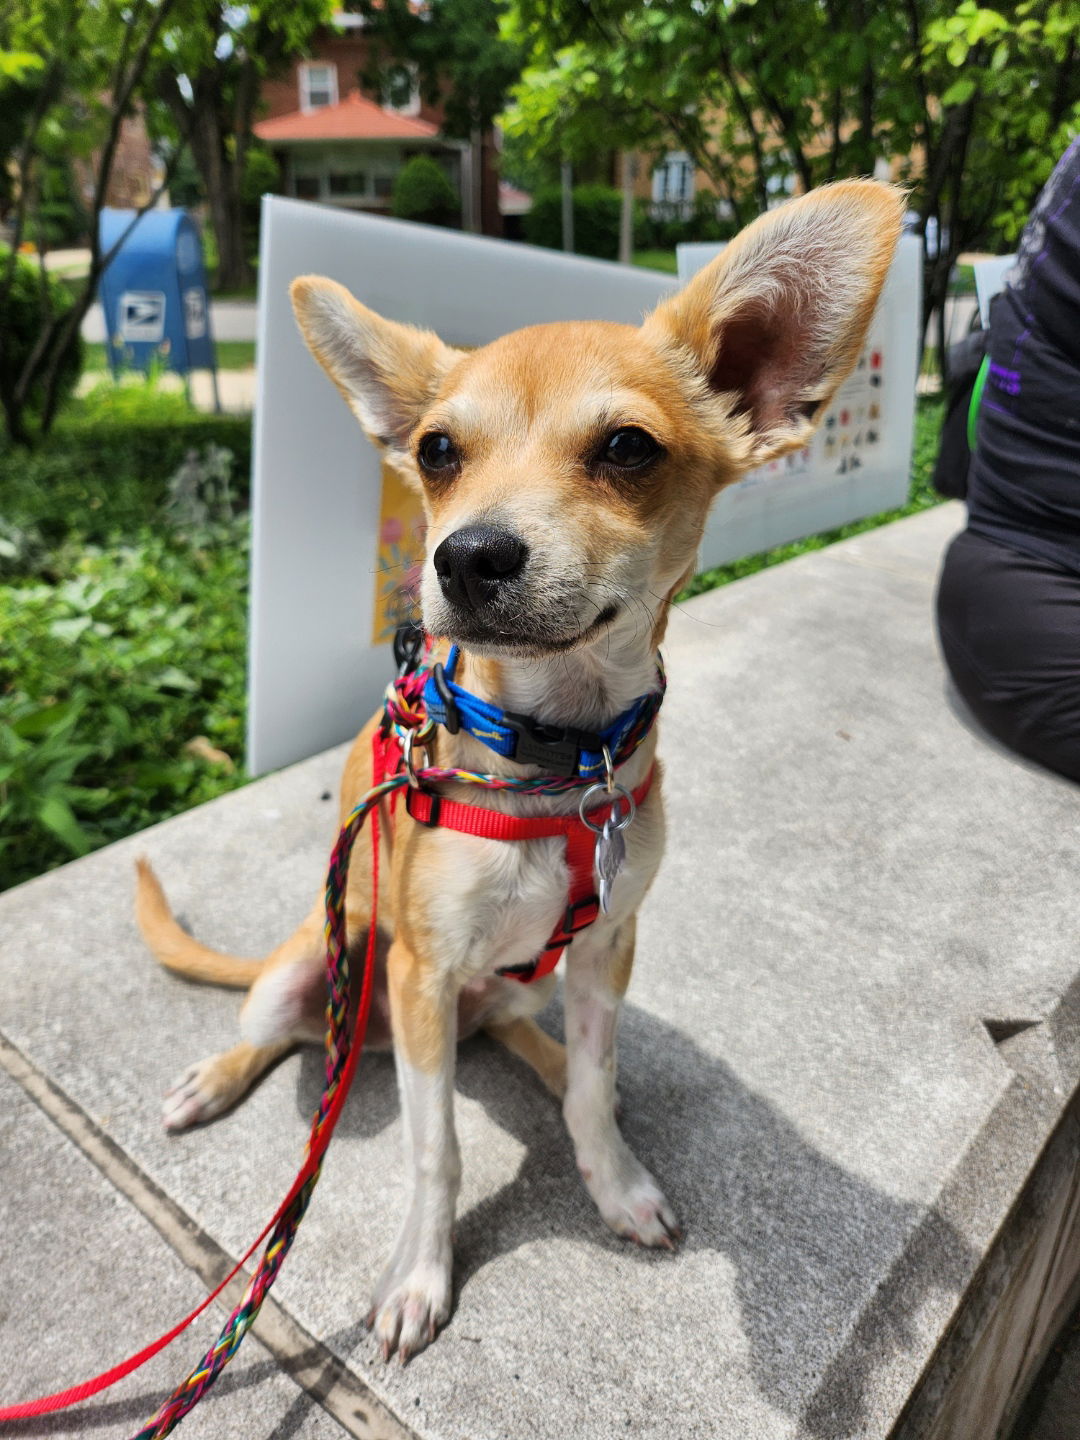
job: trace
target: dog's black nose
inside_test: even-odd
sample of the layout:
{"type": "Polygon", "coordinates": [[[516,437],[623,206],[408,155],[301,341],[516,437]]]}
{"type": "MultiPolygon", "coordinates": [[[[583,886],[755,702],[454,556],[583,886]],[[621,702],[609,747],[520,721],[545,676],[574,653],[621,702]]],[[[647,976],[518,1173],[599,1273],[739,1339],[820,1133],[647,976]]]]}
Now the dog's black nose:
{"type": "Polygon", "coordinates": [[[496,599],[500,585],[516,576],[522,569],[528,552],[525,543],[508,529],[487,525],[471,525],[455,531],[440,543],[433,556],[433,562],[444,594],[455,604],[475,611],[496,599]]]}

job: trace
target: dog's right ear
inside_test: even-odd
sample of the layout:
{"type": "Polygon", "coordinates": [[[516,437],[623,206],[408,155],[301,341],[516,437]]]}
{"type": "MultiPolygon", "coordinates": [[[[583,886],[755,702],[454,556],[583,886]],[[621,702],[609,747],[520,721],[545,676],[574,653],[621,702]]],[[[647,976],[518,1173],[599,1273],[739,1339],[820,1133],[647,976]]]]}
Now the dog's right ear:
{"type": "Polygon", "coordinates": [[[409,435],[438,392],[442,379],[463,353],[446,346],[434,333],[387,320],[358,302],[344,286],[325,278],[307,275],[293,281],[290,292],[295,315],[308,347],[335,383],[367,434],[374,442],[402,459],[407,451],[409,435]]]}

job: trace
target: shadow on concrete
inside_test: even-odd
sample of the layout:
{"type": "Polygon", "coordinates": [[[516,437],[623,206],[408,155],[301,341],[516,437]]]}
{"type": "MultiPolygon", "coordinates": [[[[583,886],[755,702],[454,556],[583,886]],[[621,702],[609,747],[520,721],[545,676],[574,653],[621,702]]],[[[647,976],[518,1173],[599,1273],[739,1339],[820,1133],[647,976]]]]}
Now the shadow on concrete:
{"type": "MultiPolygon", "coordinates": [[[[960,1295],[977,1259],[955,1228],[846,1172],[807,1142],[791,1122],[678,1029],[630,1004],[621,1023],[619,1080],[625,1138],[660,1180],[685,1225],[684,1250],[722,1253],[735,1270],[741,1324],[748,1339],[754,1378],[763,1396],[819,1440],[839,1440],[867,1433],[867,1389],[874,1374],[915,1341],[910,1323],[933,1291],[960,1295]]],[[[625,1254],[626,1246],[604,1227],[578,1177],[559,1107],[527,1068],[485,1038],[461,1047],[457,1088],[524,1147],[522,1163],[499,1191],[458,1217],[454,1277],[459,1292],[489,1261],[544,1236],[559,1236],[625,1254]]],[[[388,1053],[366,1055],[338,1130],[338,1140],[363,1140],[395,1122],[398,1106],[393,1060],[388,1053]]],[[[92,1432],[125,1422],[135,1430],[163,1401],[161,1390],[10,1425],[12,1439],[92,1432]]],[[[278,1362],[267,1359],[224,1373],[204,1403],[256,1387],[280,1370],[289,1375],[304,1356],[278,1362]]],[[[323,1056],[312,1047],[303,1052],[296,1093],[297,1108],[306,1120],[316,1109],[323,1083],[323,1056]]],[[[292,1440],[319,1401],[319,1385],[298,1395],[261,1440],[292,1440]]],[[[366,1333],[358,1323],[325,1338],[331,1353],[352,1356],[366,1333]]],[[[640,1264],[668,1271],[678,1260],[664,1253],[634,1251],[640,1264]]],[[[563,1018],[557,1001],[545,1014],[545,1026],[558,1035],[563,1018]]]]}
{"type": "MultiPolygon", "coordinates": [[[[108,1426],[123,1426],[134,1435],[154,1415],[168,1394],[163,1387],[117,1401],[93,1401],[53,1415],[7,1423],[3,1434],[13,1440],[32,1440],[55,1435],[89,1435],[108,1426]]],[[[229,1395],[255,1390],[283,1371],[288,1373],[291,1365],[266,1359],[239,1370],[226,1369],[199,1405],[209,1409],[229,1395]]],[[[299,1391],[284,1413],[269,1431],[251,1434],[251,1440],[293,1440],[318,1402],[317,1394],[299,1391]]],[[[193,1356],[189,1353],[184,1357],[190,1366],[193,1356]]]]}
{"type": "MultiPolygon", "coordinates": [[[[882,1192],[839,1167],[807,1142],[791,1122],[680,1031],[633,1005],[625,1008],[620,1034],[619,1085],[623,1103],[622,1130],[633,1149],[658,1177],[685,1226],[684,1249],[722,1253],[735,1268],[742,1325],[749,1341],[756,1384],[769,1402],[797,1417],[810,1435],[830,1440],[862,1434],[867,1418],[865,1392],[874,1372],[916,1342],[910,1323],[932,1291],[961,1294],[977,1259],[951,1224],[882,1192]],[[836,1348],[861,1309],[862,1317],[836,1348]]],[[[459,1292],[484,1265],[526,1243],[554,1235],[624,1253],[626,1245],[603,1226],[577,1174],[559,1107],[529,1070],[488,1039],[468,1040],[459,1053],[457,1092],[482,1105],[492,1122],[514,1137],[526,1151],[521,1166],[499,1191],[457,1218],[454,1281],[459,1292]]],[[[374,1135],[397,1118],[398,1105],[392,1056],[366,1056],[338,1134],[355,1139],[374,1135]]],[[[306,1116],[314,1112],[322,1087],[322,1056],[305,1051],[297,1089],[297,1105],[306,1116]]],[[[665,1253],[635,1251],[641,1264],[665,1268],[677,1263],[665,1253]]],[[[561,1035],[562,1015],[557,1001],[544,1014],[545,1027],[561,1035]]]]}

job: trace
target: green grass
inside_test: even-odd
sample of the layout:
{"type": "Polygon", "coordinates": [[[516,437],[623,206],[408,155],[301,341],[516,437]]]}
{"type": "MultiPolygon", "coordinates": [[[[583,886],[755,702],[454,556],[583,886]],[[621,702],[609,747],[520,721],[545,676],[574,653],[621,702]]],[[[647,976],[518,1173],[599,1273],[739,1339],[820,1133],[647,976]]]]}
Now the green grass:
{"type": "MultiPolygon", "coordinates": [[[[217,341],[216,346],[217,363],[220,370],[245,369],[255,364],[255,343],[244,341],[217,341]]],[[[85,363],[84,368],[88,371],[105,371],[108,367],[106,347],[103,343],[86,343],[85,348],[85,363]]]]}
{"type": "Polygon", "coordinates": [[[647,249],[634,252],[634,264],[641,267],[657,270],[673,274],[677,273],[677,258],[674,250],[647,249]]]}

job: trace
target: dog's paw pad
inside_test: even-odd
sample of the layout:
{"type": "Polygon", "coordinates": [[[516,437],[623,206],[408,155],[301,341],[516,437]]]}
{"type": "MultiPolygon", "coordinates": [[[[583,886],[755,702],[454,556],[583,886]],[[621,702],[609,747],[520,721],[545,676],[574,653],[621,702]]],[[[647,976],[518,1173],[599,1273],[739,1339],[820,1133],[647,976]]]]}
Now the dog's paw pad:
{"type": "Polygon", "coordinates": [[[227,1100],[216,1083],[216,1057],[191,1066],[179,1076],[165,1092],[162,1108],[162,1122],[165,1129],[171,1132],[177,1132],[213,1118],[225,1107],[227,1100]]]}
{"type": "Polygon", "coordinates": [[[403,1364],[428,1346],[449,1317],[451,1295],[449,1274],[438,1267],[418,1266],[378,1300],[368,1319],[384,1359],[388,1361],[396,1351],[403,1364]]]}
{"type": "Polygon", "coordinates": [[[637,1177],[617,1190],[597,1198],[602,1217],[615,1233],[644,1247],[674,1250],[682,1232],[672,1208],[654,1179],[643,1168],[637,1177]]]}

